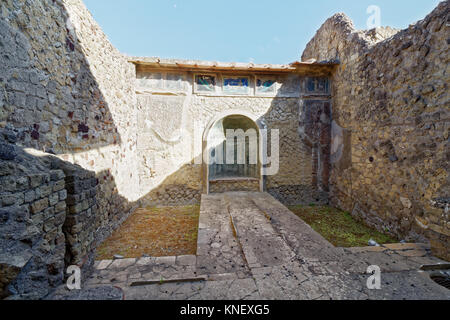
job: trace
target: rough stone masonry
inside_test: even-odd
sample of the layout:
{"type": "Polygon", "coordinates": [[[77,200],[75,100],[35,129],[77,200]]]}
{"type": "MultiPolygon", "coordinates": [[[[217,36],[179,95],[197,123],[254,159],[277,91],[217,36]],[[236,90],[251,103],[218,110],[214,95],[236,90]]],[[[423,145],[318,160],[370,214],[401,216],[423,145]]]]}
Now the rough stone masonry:
{"type": "Polygon", "coordinates": [[[429,240],[436,255],[449,261],[449,154],[448,45],[449,1],[444,1],[423,20],[402,31],[386,28],[358,32],[346,16],[338,14],[326,21],[303,53],[303,61],[287,65],[262,65],[127,57],[112,46],[81,0],[3,0],[0,5],[0,297],[12,299],[38,299],[46,296],[63,281],[65,266],[79,264],[87,276],[92,265],[95,248],[140,205],[197,203],[204,193],[261,188],[286,204],[332,203],[377,228],[407,240],[429,240]],[[210,180],[208,166],[196,160],[208,154],[209,132],[213,126],[232,114],[251,119],[260,130],[280,130],[280,166],[277,174],[244,183],[239,179],[222,184],[210,180]],[[237,81],[247,84],[239,91],[226,85],[237,81]]]}
{"type": "Polygon", "coordinates": [[[450,126],[449,91],[449,24],[450,20],[449,1],[443,1],[424,19],[404,30],[382,28],[366,31],[356,31],[351,21],[344,14],[338,14],[327,20],[307,46],[302,56],[304,60],[313,58],[319,60],[338,59],[340,64],[333,76],[333,124],[332,149],[338,156],[332,159],[330,199],[334,205],[351,212],[355,216],[379,229],[404,239],[413,240],[424,237],[430,240],[435,254],[450,260],[450,221],[449,217],[450,193],[450,177],[449,172],[450,150],[449,130],[450,126]]]}

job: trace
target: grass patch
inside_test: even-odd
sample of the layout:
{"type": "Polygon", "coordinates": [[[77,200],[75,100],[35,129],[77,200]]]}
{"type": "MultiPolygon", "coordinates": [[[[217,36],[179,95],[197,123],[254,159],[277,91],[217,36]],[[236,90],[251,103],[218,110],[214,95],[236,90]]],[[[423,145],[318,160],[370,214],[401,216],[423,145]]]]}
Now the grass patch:
{"type": "Polygon", "coordinates": [[[358,221],[353,218],[350,213],[326,206],[318,206],[314,205],[308,206],[302,206],[290,206],[289,209],[295,214],[307,223],[316,231],[336,247],[357,247],[368,246],[368,242],[371,238],[380,244],[397,243],[397,239],[373,229],[358,221]]]}
{"type": "Polygon", "coordinates": [[[198,226],[200,206],[179,206],[177,207],[161,207],[141,208],[136,210],[110,238],[97,248],[96,260],[112,259],[115,254],[119,254],[127,258],[138,258],[145,254],[151,256],[157,257],[162,256],[187,255],[195,255],[197,246],[198,226]]]}

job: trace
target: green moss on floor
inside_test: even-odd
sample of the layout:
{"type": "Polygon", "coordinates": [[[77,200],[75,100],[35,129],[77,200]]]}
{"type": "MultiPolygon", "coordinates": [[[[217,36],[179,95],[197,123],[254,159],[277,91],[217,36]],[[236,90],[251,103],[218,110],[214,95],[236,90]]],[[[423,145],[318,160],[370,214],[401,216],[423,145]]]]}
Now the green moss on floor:
{"type": "Polygon", "coordinates": [[[368,246],[368,242],[371,238],[380,244],[397,243],[397,239],[373,229],[358,221],[353,218],[350,213],[326,206],[303,206],[289,206],[290,210],[308,224],[316,231],[336,247],[359,247],[368,246]]]}

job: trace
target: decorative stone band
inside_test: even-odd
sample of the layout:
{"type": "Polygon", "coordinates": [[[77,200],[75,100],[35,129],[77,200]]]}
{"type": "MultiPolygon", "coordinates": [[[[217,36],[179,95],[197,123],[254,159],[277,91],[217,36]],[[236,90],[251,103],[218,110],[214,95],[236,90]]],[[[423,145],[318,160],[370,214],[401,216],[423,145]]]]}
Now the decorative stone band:
{"type": "Polygon", "coordinates": [[[260,183],[259,179],[251,178],[226,178],[220,179],[210,180],[209,186],[210,190],[209,189],[210,193],[220,193],[236,191],[253,191],[258,192],[260,188],[260,183]]]}

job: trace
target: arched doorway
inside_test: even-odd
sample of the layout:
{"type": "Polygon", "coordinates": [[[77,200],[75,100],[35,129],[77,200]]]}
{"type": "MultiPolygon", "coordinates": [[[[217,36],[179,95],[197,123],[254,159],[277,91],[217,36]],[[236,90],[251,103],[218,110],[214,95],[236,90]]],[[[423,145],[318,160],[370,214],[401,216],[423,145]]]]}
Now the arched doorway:
{"type": "Polygon", "coordinates": [[[228,112],[220,115],[210,122],[203,137],[204,185],[207,193],[215,193],[231,191],[263,191],[264,187],[263,178],[261,173],[262,161],[262,155],[261,130],[263,126],[254,116],[240,112],[228,112]]]}

